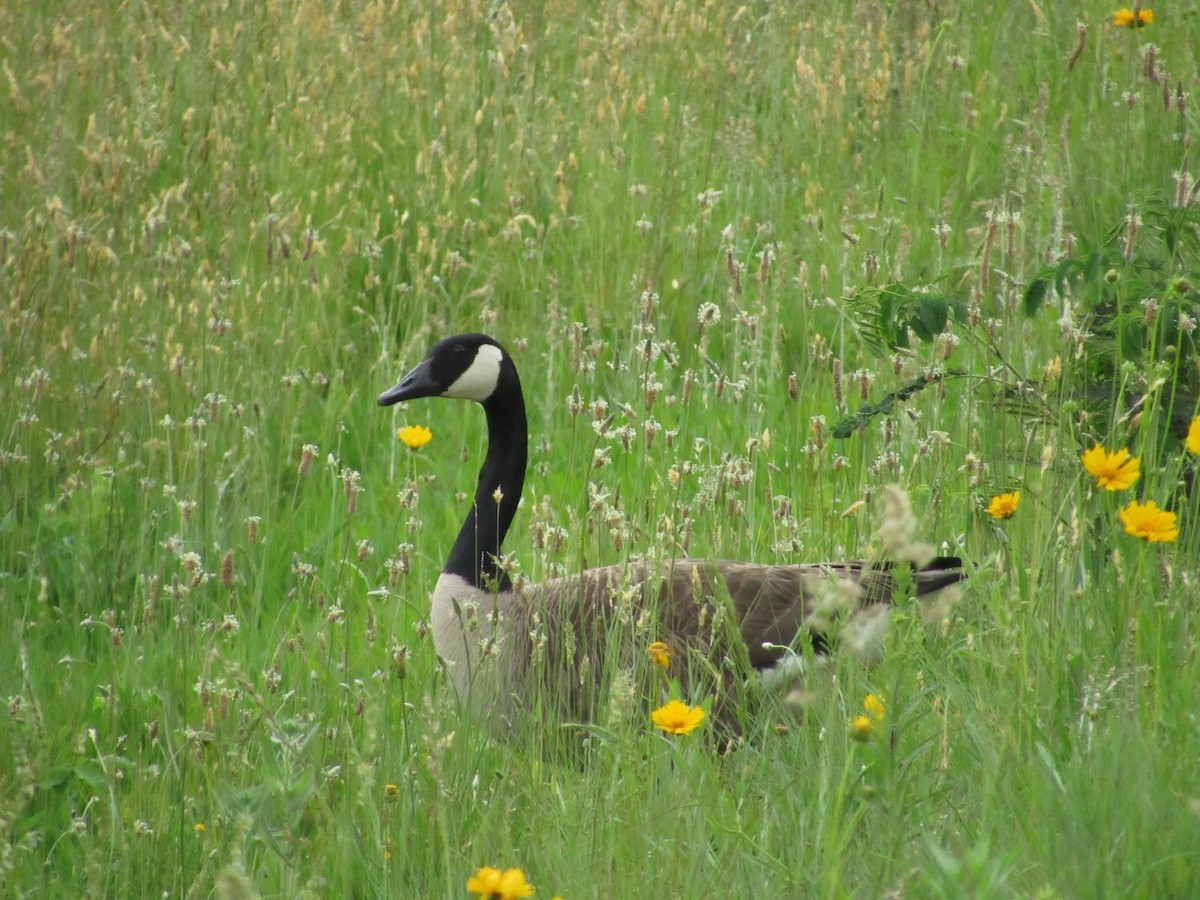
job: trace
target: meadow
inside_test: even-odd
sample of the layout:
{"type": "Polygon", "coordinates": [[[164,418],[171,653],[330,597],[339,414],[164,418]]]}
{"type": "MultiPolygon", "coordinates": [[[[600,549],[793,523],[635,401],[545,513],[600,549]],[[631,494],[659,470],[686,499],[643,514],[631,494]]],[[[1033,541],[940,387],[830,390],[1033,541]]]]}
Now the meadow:
{"type": "Polygon", "coordinates": [[[681,897],[1200,897],[1200,505],[1187,433],[1200,399],[1194,324],[1200,317],[1199,13],[1182,3],[1129,12],[1093,3],[908,0],[816,4],[561,0],[6,4],[0,5],[0,780],[0,884],[6,897],[463,897],[480,867],[520,868],[540,898],[681,897]],[[462,519],[486,444],[483,416],[474,405],[430,399],[383,411],[374,400],[440,336],[482,330],[503,340],[519,364],[530,410],[530,474],[507,551],[521,577],[535,579],[628,559],[682,555],[774,562],[882,557],[883,500],[898,486],[910,500],[915,538],[966,561],[968,581],[935,606],[899,601],[878,661],[842,649],[798,691],[745,710],[742,740],[660,733],[639,698],[615,689],[597,723],[541,722],[499,739],[459,712],[444,686],[428,631],[429,593],[462,519]],[[1108,491],[1080,460],[1095,445],[1139,459],[1138,480],[1108,491]],[[428,426],[432,440],[415,452],[396,439],[402,425],[428,426]],[[553,749],[583,740],[587,752],[565,763],[553,749]],[[1153,501],[1175,521],[1130,515],[1153,501]]]}

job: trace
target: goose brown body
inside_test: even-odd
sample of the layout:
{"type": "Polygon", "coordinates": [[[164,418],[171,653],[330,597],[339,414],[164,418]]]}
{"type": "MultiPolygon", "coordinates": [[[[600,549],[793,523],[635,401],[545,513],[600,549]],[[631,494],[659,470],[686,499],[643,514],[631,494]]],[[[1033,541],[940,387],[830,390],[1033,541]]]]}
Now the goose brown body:
{"type": "MultiPolygon", "coordinates": [[[[485,335],[469,334],[443,339],[398,385],[378,398],[381,405],[428,396],[460,397],[481,402],[488,416],[489,446],[472,505],[433,593],[431,619],[434,643],[462,700],[498,725],[508,721],[541,685],[553,689],[538,696],[543,710],[549,697],[555,713],[572,720],[591,718],[606,662],[629,662],[628,655],[655,639],[670,646],[676,673],[684,682],[702,672],[719,695],[733,690],[745,669],[769,670],[807,642],[818,652],[825,650],[824,629],[842,606],[828,604],[828,594],[840,592],[857,610],[884,610],[896,592],[897,580],[890,565],[855,562],[768,565],[736,561],[681,559],[608,565],[540,583],[514,586],[499,560],[501,543],[512,521],[524,481],[528,439],[523,397],[513,361],[498,343],[485,335]]],[[[941,557],[910,576],[918,597],[960,581],[964,574],[957,557],[941,557]]]]}

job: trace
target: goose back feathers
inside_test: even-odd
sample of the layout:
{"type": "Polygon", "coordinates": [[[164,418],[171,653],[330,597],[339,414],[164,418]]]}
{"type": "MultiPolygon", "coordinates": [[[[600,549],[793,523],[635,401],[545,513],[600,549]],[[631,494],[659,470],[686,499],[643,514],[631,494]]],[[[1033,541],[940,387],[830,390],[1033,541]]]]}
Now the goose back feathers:
{"type": "MultiPolygon", "coordinates": [[[[554,688],[538,702],[552,696],[556,714],[575,721],[592,717],[599,694],[599,671],[615,655],[645,650],[633,635],[648,632],[672,648],[672,673],[686,682],[703,672],[719,697],[736,689],[740,669],[769,670],[806,640],[819,652],[825,649],[822,630],[838,612],[827,601],[833,587],[859,609],[884,608],[896,591],[896,578],[887,564],[842,563],[765,565],[744,562],[684,559],[611,565],[516,589],[500,562],[501,545],[515,514],[524,481],[527,458],[527,420],[520,382],[513,360],[495,340],[483,334],[463,334],[440,340],[417,366],[377,400],[381,406],[431,396],[471,399],[484,406],[490,439],[472,503],[433,592],[431,620],[434,643],[462,700],[500,726],[529,699],[525,694],[540,683],[554,688]]],[[[943,556],[911,576],[918,597],[960,581],[963,575],[959,559],[943,556]]]]}

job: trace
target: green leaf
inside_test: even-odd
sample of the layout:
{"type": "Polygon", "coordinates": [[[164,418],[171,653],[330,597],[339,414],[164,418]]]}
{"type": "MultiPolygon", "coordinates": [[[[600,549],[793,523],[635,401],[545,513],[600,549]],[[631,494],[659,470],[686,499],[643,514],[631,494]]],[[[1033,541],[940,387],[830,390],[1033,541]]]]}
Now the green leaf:
{"type": "Polygon", "coordinates": [[[925,342],[931,342],[945,330],[948,318],[949,304],[944,298],[931,295],[920,295],[915,316],[911,322],[911,327],[925,342]]]}
{"type": "Polygon", "coordinates": [[[1025,291],[1022,300],[1022,308],[1026,316],[1031,318],[1044,306],[1049,284],[1048,279],[1039,276],[1029,283],[1025,291]]]}
{"type": "Polygon", "coordinates": [[[37,783],[38,790],[51,790],[61,787],[74,778],[75,774],[75,767],[71,765],[60,765],[55,767],[48,771],[37,783]]]}

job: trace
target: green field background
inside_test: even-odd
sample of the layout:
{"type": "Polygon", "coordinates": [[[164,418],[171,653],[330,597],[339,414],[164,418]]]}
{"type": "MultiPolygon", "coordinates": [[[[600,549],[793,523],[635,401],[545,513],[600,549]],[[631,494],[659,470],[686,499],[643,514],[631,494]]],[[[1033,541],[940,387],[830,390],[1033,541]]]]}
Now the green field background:
{"type": "Polygon", "coordinates": [[[1079,2],[448,2],[7,3],[0,6],[0,610],[0,886],[16,897],[461,897],[479,866],[521,867],[542,897],[1190,897],[1200,895],[1200,509],[1182,436],[1197,407],[1192,319],[1200,317],[1199,13],[1184,3],[1160,6],[1143,29],[1113,25],[1114,8],[1079,2]],[[430,399],[383,411],[374,401],[442,335],[483,330],[504,342],[519,366],[530,410],[530,473],[507,553],[528,580],[626,560],[684,555],[776,563],[880,556],[881,497],[895,484],[910,498],[916,538],[966,561],[967,584],[938,607],[900,603],[878,662],[845,652],[787,698],[751,712],[741,743],[653,733],[641,701],[613,691],[602,720],[487,734],[444,691],[427,626],[429,593],[462,518],[487,441],[479,409],[430,399]],[[1094,443],[1141,457],[1142,477],[1126,494],[1099,490],[1078,459],[1094,443]],[[1178,513],[1178,540],[1149,544],[1122,532],[1118,510],[1137,497],[1178,513]],[[887,699],[886,727],[862,744],[846,728],[870,693],[887,699]],[[411,453],[395,437],[400,425],[429,426],[433,441],[411,453]],[[544,751],[566,734],[589,749],[570,763],[544,751]],[[1021,491],[1012,519],[988,516],[991,497],[1021,491]]]}

